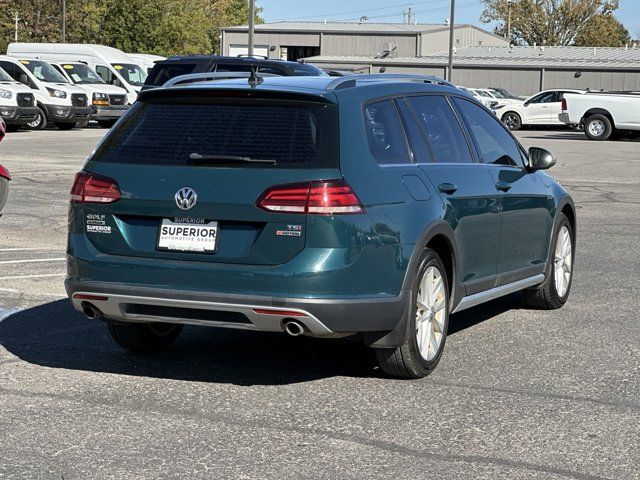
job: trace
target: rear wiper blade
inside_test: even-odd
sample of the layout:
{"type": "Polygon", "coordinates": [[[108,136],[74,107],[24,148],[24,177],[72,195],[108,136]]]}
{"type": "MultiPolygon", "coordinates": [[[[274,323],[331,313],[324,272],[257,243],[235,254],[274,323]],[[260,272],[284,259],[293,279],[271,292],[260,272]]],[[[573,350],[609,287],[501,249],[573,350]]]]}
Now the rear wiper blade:
{"type": "Polygon", "coordinates": [[[197,153],[191,153],[189,157],[192,160],[198,163],[214,162],[217,163],[258,163],[275,165],[277,162],[273,159],[256,159],[242,156],[224,155],[204,155],[197,153]]]}

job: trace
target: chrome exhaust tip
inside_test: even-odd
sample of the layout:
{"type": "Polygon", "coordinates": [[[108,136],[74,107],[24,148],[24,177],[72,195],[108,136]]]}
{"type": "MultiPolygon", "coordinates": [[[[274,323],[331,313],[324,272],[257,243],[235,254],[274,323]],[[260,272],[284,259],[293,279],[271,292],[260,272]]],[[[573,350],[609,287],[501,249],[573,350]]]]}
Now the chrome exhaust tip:
{"type": "Polygon", "coordinates": [[[102,315],[100,311],[95,307],[91,304],[87,302],[83,302],[82,305],[82,311],[85,315],[88,318],[93,320],[94,319],[100,318],[102,315]]]}
{"type": "Polygon", "coordinates": [[[289,335],[293,337],[299,336],[303,334],[305,330],[304,326],[299,322],[295,320],[288,320],[290,321],[285,321],[284,326],[285,332],[289,335]]]}

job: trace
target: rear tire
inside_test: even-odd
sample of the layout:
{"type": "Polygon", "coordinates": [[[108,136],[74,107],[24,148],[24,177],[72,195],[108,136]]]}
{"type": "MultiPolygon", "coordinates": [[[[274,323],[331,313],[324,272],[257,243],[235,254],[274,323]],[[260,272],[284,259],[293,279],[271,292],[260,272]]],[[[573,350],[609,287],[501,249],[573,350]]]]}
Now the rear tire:
{"type": "Polygon", "coordinates": [[[180,324],[158,323],[133,323],[129,324],[117,323],[108,323],[108,330],[115,342],[125,349],[135,352],[142,353],[151,353],[164,351],[172,345],[181,333],[183,326],[180,324]]]}
{"type": "Polygon", "coordinates": [[[612,124],[610,119],[604,115],[600,114],[596,114],[591,116],[585,121],[584,130],[587,137],[592,140],[601,141],[608,140],[614,132],[612,124]]]}
{"type": "Polygon", "coordinates": [[[73,129],[76,125],[76,123],[66,123],[56,122],[55,124],[58,129],[63,130],[69,130],[73,129]]]}
{"type": "Polygon", "coordinates": [[[573,269],[575,254],[575,239],[573,230],[568,219],[564,214],[560,213],[560,219],[551,246],[545,281],[542,285],[534,289],[528,289],[524,291],[526,303],[535,308],[547,310],[559,309],[565,304],[569,296],[573,275],[573,269]],[[569,250],[565,249],[568,241],[569,250]]]}
{"type": "Polygon", "coordinates": [[[521,116],[514,112],[507,112],[502,116],[501,120],[511,131],[515,131],[519,130],[522,126],[522,121],[521,116]]]}
{"type": "Polygon", "coordinates": [[[443,263],[437,254],[432,249],[426,249],[422,255],[414,279],[411,298],[409,322],[407,330],[407,337],[402,345],[396,348],[375,349],[376,358],[382,370],[389,376],[403,378],[422,378],[430,374],[436,367],[440,360],[445,344],[449,318],[449,292],[446,272],[443,263]]]}

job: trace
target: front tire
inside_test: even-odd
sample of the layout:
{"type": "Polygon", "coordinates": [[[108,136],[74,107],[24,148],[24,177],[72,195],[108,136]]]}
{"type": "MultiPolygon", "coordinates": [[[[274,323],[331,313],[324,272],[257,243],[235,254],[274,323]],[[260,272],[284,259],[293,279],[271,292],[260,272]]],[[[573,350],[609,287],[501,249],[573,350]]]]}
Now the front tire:
{"type": "Polygon", "coordinates": [[[115,342],[125,349],[139,353],[152,353],[164,351],[174,343],[180,334],[183,328],[182,324],[159,323],[108,323],[108,330],[115,342]]]}
{"type": "Polygon", "coordinates": [[[565,304],[569,296],[573,275],[573,269],[575,254],[574,244],[575,240],[574,234],[571,224],[566,216],[560,212],[560,218],[551,248],[551,257],[548,262],[545,282],[536,289],[528,289],[524,291],[526,303],[536,308],[547,310],[559,309],[565,304]]]}
{"type": "Polygon", "coordinates": [[[45,128],[47,124],[46,115],[44,111],[38,106],[38,112],[35,119],[33,121],[26,124],[27,128],[34,130],[41,130],[45,128]]]}
{"type": "Polygon", "coordinates": [[[449,292],[446,272],[443,263],[437,254],[432,249],[426,249],[422,255],[418,269],[415,275],[411,298],[409,323],[407,337],[402,345],[396,348],[386,349],[374,349],[380,368],[389,376],[404,378],[422,378],[428,375],[435,369],[441,358],[445,344],[449,318],[449,292]]]}
{"type": "Polygon", "coordinates": [[[514,112],[506,112],[502,117],[502,121],[511,131],[515,131],[519,130],[522,126],[522,121],[521,116],[514,112]]]}
{"type": "Polygon", "coordinates": [[[589,117],[586,121],[584,126],[584,130],[587,137],[592,140],[601,141],[608,140],[612,135],[614,133],[612,124],[610,119],[604,115],[596,114],[589,117]]]}

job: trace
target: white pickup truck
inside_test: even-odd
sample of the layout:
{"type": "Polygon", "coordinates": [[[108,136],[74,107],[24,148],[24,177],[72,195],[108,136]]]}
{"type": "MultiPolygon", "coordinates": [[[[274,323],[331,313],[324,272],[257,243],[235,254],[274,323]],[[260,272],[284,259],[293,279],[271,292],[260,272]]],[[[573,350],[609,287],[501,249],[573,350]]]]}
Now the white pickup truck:
{"type": "Polygon", "coordinates": [[[587,137],[592,140],[605,140],[630,134],[640,135],[640,93],[601,93],[573,94],[566,94],[562,102],[562,112],[559,116],[560,121],[569,125],[583,127],[587,137]]]}

